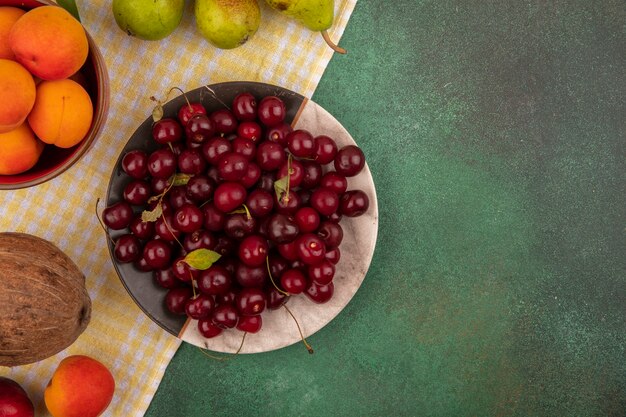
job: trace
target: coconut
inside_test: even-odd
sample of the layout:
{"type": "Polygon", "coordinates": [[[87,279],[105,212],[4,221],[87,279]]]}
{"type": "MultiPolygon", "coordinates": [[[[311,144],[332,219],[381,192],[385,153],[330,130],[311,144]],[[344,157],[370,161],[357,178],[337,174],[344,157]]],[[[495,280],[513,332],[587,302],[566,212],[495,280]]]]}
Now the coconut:
{"type": "Polygon", "coordinates": [[[36,362],[54,355],[72,344],[88,325],[91,313],[91,301],[85,286],[85,277],[71,259],[52,243],[38,237],[21,233],[0,233],[0,366],[17,366],[36,362]]]}

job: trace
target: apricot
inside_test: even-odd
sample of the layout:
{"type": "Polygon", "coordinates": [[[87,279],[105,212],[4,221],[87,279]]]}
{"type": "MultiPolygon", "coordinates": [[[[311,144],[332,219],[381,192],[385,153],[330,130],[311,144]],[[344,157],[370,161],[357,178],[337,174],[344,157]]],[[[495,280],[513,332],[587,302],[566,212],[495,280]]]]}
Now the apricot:
{"type": "Polygon", "coordinates": [[[14,24],[9,37],[9,44],[17,60],[34,75],[46,80],[55,80],[67,78],[79,70],[87,59],[89,48],[87,37],[83,27],[69,12],[58,6],[42,6],[29,10],[14,24]]]}
{"type": "Polygon", "coordinates": [[[26,171],[33,167],[39,159],[45,145],[37,139],[27,123],[24,123],[15,129],[5,133],[0,133],[0,175],[15,175],[26,171]]]}
{"type": "Polygon", "coordinates": [[[46,143],[55,145],[62,148],[69,148],[80,142],[86,135],[91,125],[93,114],[93,106],[90,96],[80,84],[70,79],[50,81],[43,81],[37,85],[35,103],[28,117],[28,122],[39,139],[46,143]]]}
{"type": "Polygon", "coordinates": [[[65,358],[60,362],[44,392],[44,401],[48,410],[53,417],[96,417],[102,414],[109,405],[113,397],[115,389],[115,382],[111,373],[105,365],[90,357],[82,355],[74,355],[65,358]]]}
{"type": "Polygon", "coordinates": [[[16,59],[13,52],[9,45],[9,34],[14,24],[25,12],[25,11],[16,7],[2,6],[0,9],[0,59],[16,59]]]}
{"type": "Polygon", "coordinates": [[[0,133],[6,132],[14,129],[23,123],[29,113],[34,105],[36,92],[35,87],[35,83],[30,73],[21,65],[17,62],[5,59],[0,59],[0,133]]]}

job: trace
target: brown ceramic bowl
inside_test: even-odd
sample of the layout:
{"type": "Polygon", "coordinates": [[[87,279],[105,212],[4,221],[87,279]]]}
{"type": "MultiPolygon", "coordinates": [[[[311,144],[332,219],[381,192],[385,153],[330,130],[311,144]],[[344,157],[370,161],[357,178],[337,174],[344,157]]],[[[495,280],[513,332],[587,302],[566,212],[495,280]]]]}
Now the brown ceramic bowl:
{"type": "MultiPolygon", "coordinates": [[[[40,184],[54,178],[64,172],[80,159],[92,146],[101,130],[107,117],[109,101],[109,84],[108,75],[104,60],[92,37],[87,32],[87,37],[89,44],[89,54],[86,62],[80,71],[86,80],[86,86],[94,107],[94,114],[92,124],[85,138],[78,144],[71,148],[65,149],[47,145],[37,163],[34,167],[23,173],[15,175],[0,175],[0,190],[7,190],[24,188],[40,184]]],[[[0,6],[9,6],[18,7],[26,10],[45,5],[56,5],[50,0],[0,0],[0,6]]]]}

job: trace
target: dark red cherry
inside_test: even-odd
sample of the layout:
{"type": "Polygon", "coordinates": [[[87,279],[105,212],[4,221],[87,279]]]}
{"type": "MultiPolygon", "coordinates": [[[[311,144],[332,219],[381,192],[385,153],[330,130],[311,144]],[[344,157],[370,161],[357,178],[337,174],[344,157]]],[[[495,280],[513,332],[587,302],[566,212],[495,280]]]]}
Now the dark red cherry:
{"type": "Polygon", "coordinates": [[[266,304],[266,294],[261,288],[247,287],[249,288],[244,288],[236,295],[235,304],[241,316],[249,316],[261,314],[265,310],[266,304]]]}
{"type": "Polygon", "coordinates": [[[237,95],[233,100],[232,107],[232,111],[236,118],[243,121],[252,121],[256,119],[257,113],[257,103],[255,97],[249,93],[245,92],[237,95]]]}
{"type": "Polygon", "coordinates": [[[239,243],[238,256],[241,261],[247,265],[252,267],[264,265],[266,261],[266,257],[268,256],[269,246],[267,241],[264,237],[257,235],[248,235],[239,243]]]}
{"type": "Polygon", "coordinates": [[[142,250],[141,245],[139,239],[135,235],[129,234],[125,234],[116,238],[114,250],[116,260],[122,263],[128,263],[136,261],[142,256],[142,250]]]}
{"type": "Polygon", "coordinates": [[[334,160],[334,166],[336,172],[347,177],[351,177],[357,175],[363,168],[365,164],[365,157],[361,149],[355,145],[347,145],[340,149],[336,154],[334,160]]]}
{"type": "Polygon", "coordinates": [[[179,315],[183,315],[186,313],[185,308],[188,301],[193,296],[193,292],[191,288],[187,286],[182,286],[169,289],[165,297],[165,302],[167,310],[174,314],[179,315]]]}
{"type": "Polygon", "coordinates": [[[160,148],[150,154],[148,161],[148,171],[153,177],[166,179],[170,177],[175,173],[177,165],[177,157],[169,148],[160,148]]]}
{"type": "Polygon", "coordinates": [[[200,114],[206,115],[206,110],[201,103],[191,103],[183,105],[179,110],[178,113],[178,119],[183,126],[186,126],[190,119],[194,116],[200,114]]]}
{"type": "Polygon", "coordinates": [[[278,124],[267,129],[264,139],[275,142],[279,144],[284,148],[288,147],[287,146],[287,138],[288,134],[292,132],[293,128],[288,124],[283,122],[278,124]]]}
{"type": "Polygon", "coordinates": [[[339,246],[343,238],[343,230],[341,226],[337,223],[328,220],[324,220],[319,226],[316,233],[318,237],[320,237],[324,243],[327,249],[334,248],[339,246]]]}
{"type": "Polygon", "coordinates": [[[329,261],[325,259],[319,263],[314,265],[309,265],[307,270],[307,274],[309,278],[318,284],[322,285],[326,285],[332,282],[335,272],[335,268],[334,264],[329,261]]]}
{"type": "Polygon", "coordinates": [[[318,236],[311,233],[307,233],[300,236],[296,241],[296,247],[299,259],[307,265],[313,265],[322,261],[325,257],[325,246],[323,241],[318,236]]]}
{"type": "Polygon", "coordinates": [[[102,217],[104,224],[108,227],[114,230],[120,230],[128,227],[133,218],[134,214],[129,203],[125,201],[120,201],[107,207],[103,210],[102,217]]]}
{"type": "Polygon", "coordinates": [[[210,118],[214,125],[216,133],[227,134],[232,133],[236,131],[238,123],[236,118],[230,110],[226,109],[218,109],[210,114],[210,118]]]}
{"type": "Polygon", "coordinates": [[[221,155],[232,151],[232,147],[231,142],[224,138],[216,136],[209,139],[202,147],[202,153],[206,161],[213,165],[217,164],[221,155]]]}
{"type": "Polygon", "coordinates": [[[288,301],[289,297],[279,290],[273,286],[268,287],[267,292],[267,309],[271,310],[275,310],[279,308],[283,305],[288,301]]]}
{"type": "Polygon", "coordinates": [[[321,214],[327,216],[337,211],[339,204],[339,198],[337,194],[333,191],[327,188],[316,188],[311,195],[310,201],[310,205],[321,214]]]}
{"type": "Polygon", "coordinates": [[[276,213],[270,219],[267,225],[267,233],[270,240],[276,243],[287,243],[293,241],[299,235],[300,231],[295,220],[284,214],[276,213]]]}
{"type": "Polygon", "coordinates": [[[212,296],[200,293],[196,296],[188,300],[185,306],[185,311],[188,316],[193,319],[200,319],[209,317],[212,313],[215,306],[215,302],[212,296]]]}
{"type": "Polygon", "coordinates": [[[302,158],[314,158],[316,155],[316,143],[314,138],[311,133],[303,129],[298,129],[290,133],[287,137],[288,149],[294,156],[302,158]]]}
{"type": "Polygon", "coordinates": [[[263,141],[258,145],[255,159],[260,168],[265,171],[274,171],[281,167],[286,162],[287,158],[284,148],[276,142],[268,141],[263,141]]]}
{"type": "Polygon", "coordinates": [[[231,328],[235,327],[239,319],[239,315],[237,309],[231,304],[221,304],[214,308],[212,315],[212,320],[213,324],[224,329],[231,328]]]}
{"type": "Polygon", "coordinates": [[[238,137],[247,139],[253,142],[260,141],[263,133],[262,127],[257,123],[253,121],[245,121],[240,123],[237,129],[237,133],[238,137]]]}
{"type": "Polygon", "coordinates": [[[313,281],[311,281],[305,292],[308,298],[314,302],[320,304],[328,302],[332,298],[334,291],[334,286],[333,281],[326,285],[320,285],[313,281]]]}
{"type": "Polygon", "coordinates": [[[260,122],[266,126],[274,126],[283,122],[285,118],[286,114],[285,104],[280,98],[273,96],[265,96],[260,102],[258,106],[258,118],[260,122]]]}
{"type": "Polygon", "coordinates": [[[131,150],[124,155],[121,165],[124,172],[133,178],[137,179],[141,179],[145,178],[148,174],[148,155],[144,151],[138,150],[131,150]]]}
{"type": "Polygon", "coordinates": [[[184,282],[190,282],[197,279],[200,271],[192,267],[185,261],[183,255],[174,260],[172,264],[172,270],[176,278],[184,282]]]}
{"type": "Polygon", "coordinates": [[[239,207],[245,201],[247,194],[245,187],[239,183],[233,182],[222,182],[216,189],[214,193],[214,204],[217,209],[225,213],[229,213],[239,207]]]}
{"type": "Polygon", "coordinates": [[[126,185],[123,191],[123,197],[126,201],[132,205],[144,205],[150,197],[152,189],[150,185],[147,181],[140,179],[134,179],[126,185]]]}
{"type": "Polygon", "coordinates": [[[200,174],[204,172],[206,168],[206,161],[203,156],[200,150],[196,149],[185,149],[178,155],[177,162],[179,170],[182,174],[196,175],[200,174]]]}
{"type": "Polygon", "coordinates": [[[161,144],[165,144],[180,141],[182,138],[183,130],[181,126],[177,120],[170,118],[163,118],[153,124],[152,131],[152,136],[155,142],[161,144]]]}
{"type": "Polygon", "coordinates": [[[156,283],[160,286],[167,289],[176,287],[184,285],[174,274],[171,268],[155,270],[153,272],[153,277],[156,283]]]}
{"type": "Polygon", "coordinates": [[[259,332],[262,326],[262,319],[261,315],[255,315],[253,316],[241,316],[236,327],[238,330],[253,334],[259,332]]]}
{"type": "Polygon", "coordinates": [[[339,209],[340,213],[348,217],[355,217],[359,216],[363,214],[368,210],[369,206],[369,199],[366,193],[361,190],[350,190],[343,194],[341,198],[340,203],[339,209]]]}
{"type": "Polygon", "coordinates": [[[271,213],[274,205],[274,200],[272,194],[264,190],[260,189],[256,189],[251,192],[248,195],[245,203],[249,210],[251,215],[258,218],[263,217],[271,213]]]}
{"type": "Polygon", "coordinates": [[[284,271],[280,278],[280,282],[281,286],[284,290],[290,294],[299,294],[303,292],[307,287],[308,283],[306,278],[304,274],[298,269],[289,269],[284,271]]]}
{"type": "Polygon", "coordinates": [[[196,114],[189,119],[185,126],[185,134],[188,142],[192,143],[201,144],[209,140],[216,133],[216,128],[213,121],[205,114],[196,114]]]}
{"type": "Polygon", "coordinates": [[[207,269],[200,272],[197,280],[198,288],[201,292],[211,295],[215,295],[224,294],[231,288],[233,279],[231,273],[221,265],[214,264],[207,269]]]}
{"type": "Polygon", "coordinates": [[[347,180],[345,176],[333,171],[329,171],[323,175],[321,179],[319,184],[320,188],[325,188],[329,189],[333,191],[339,195],[343,194],[347,189],[347,180]]]}
{"type": "Polygon", "coordinates": [[[170,265],[172,250],[170,244],[161,239],[154,239],[149,241],[144,245],[143,252],[143,257],[152,269],[164,269],[170,265]]]}
{"type": "Polygon", "coordinates": [[[237,181],[244,177],[248,169],[249,159],[243,155],[234,152],[230,152],[222,155],[219,159],[217,165],[218,172],[221,178],[226,181],[237,181]]]}
{"type": "Polygon", "coordinates": [[[315,154],[315,161],[322,165],[327,164],[334,161],[338,148],[335,141],[331,138],[325,135],[320,135],[315,138],[316,147],[315,154]]]}
{"type": "Polygon", "coordinates": [[[235,272],[235,279],[241,286],[246,287],[252,287],[263,288],[269,278],[268,275],[267,268],[265,265],[256,267],[252,267],[248,266],[241,262],[237,264],[235,272]]]}
{"type": "Polygon", "coordinates": [[[129,226],[130,231],[138,238],[143,240],[147,240],[153,238],[155,233],[154,222],[147,222],[142,220],[141,215],[138,215],[134,217],[129,226]]]}
{"type": "Polygon", "coordinates": [[[213,338],[219,335],[223,332],[223,329],[214,324],[213,323],[211,318],[205,318],[199,320],[197,326],[198,326],[198,330],[201,335],[206,338],[213,338]]]}
{"type": "Polygon", "coordinates": [[[320,224],[320,218],[318,212],[314,209],[310,207],[300,207],[296,212],[294,216],[295,221],[301,233],[305,233],[312,232],[316,230],[320,224]]]}

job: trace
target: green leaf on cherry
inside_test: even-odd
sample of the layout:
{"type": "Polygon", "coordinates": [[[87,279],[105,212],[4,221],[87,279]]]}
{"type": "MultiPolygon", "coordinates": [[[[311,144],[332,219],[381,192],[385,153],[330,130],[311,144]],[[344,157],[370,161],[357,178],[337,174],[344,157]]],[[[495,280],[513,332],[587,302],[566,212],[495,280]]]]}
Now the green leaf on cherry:
{"type": "Polygon", "coordinates": [[[160,202],[155,206],[155,207],[152,211],[145,210],[142,212],[141,217],[142,221],[147,222],[155,222],[158,218],[162,216],[163,212],[162,206],[160,202]]]}
{"type": "Polygon", "coordinates": [[[188,174],[181,173],[177,173],[172,176],[172,177],[170,181],[172,184],[172,186],[180,186],[185,185],[188,183],[192,176],[188,174]]]}
{"type": "Polygon", "coordinates": [[[162,104],[159,102],[155,107],[152,112],[152,114],[153,122],[157,122],[163,118],[164,112],[162,104]]]}
{"type": "Polygon", "coordinates": [[[274,188],[276,195],[277,199],[280,201],[282,197],[288,193],[289,189],[289,175],[286,176],[281,178],[274,182],[274,188]]]}
{"type": "Polygon", "coordinates": [[[209,268],[216,262],[220,259],[221,255],[218,253],[204,248],[200,248],[190,252],[184,257],[183,261],[189,265],[189,266],[198,270],[205,270],[209,268]]]}
{"type": "Polygon", "coordinates": [[[244,204],[242,204],[241,208],[236,209],[228,213],[229,214],[246,214],[247,218],[250,219],[251,217],[250,211],[249,211],[248,207],[244,204]]]}

